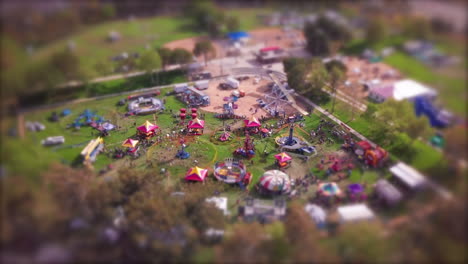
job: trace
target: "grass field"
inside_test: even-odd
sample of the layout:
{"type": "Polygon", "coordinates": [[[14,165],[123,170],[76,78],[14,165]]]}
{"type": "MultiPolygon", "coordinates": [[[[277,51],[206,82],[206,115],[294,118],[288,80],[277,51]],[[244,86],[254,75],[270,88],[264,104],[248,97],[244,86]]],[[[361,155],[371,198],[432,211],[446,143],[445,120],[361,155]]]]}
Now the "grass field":
{"type": "MultiPolygon", "coordinates": [[[[68,42],[73,41],[76,46],[75,51],[79,58],[81,67],[93,70],[98,62],[109,61],[109,58],[117,55],[123,52],[131,53],[136,52],[142,52],[147,47],[154,49],[172,41],[191,37],[199,35],[203,33],[193,31],[187,26],[191,23],[188,19],[181,17],[159,16],[160,17],[129,20],[122,20],[105,23],[99,25],[86,28],[70,36],[41,48],[36,51],[32,56],[32,60],[43,60],[49,57],[55,52],[59,51],[66,48],[68,42]],[[121,35],[121,39],[113,43],[106,42],[107,35],[111,31],[118,31],[121,35]]],[[[233,9],[226,12],[228,14],[239,18],[241,30],[249,30],[261,25],[256,16],[259,13],[269,12],[269,9],[247,8],[241,9],[233,9]]]]}
{"type": "MultiPolygon", "coordinates": [[[[26,175],[33,181],[39,180],[41,173],[46,171],[51,162],[59,162],[73,166],[78,160],[80,152],[90,140],[97,137],[97,131],[85,126],[78,130],[66,128],[76,117],[86,109],[95,111],[116,125],[122,128],[117,131],[112,131],[109,136],[104,138],[107,151],[119,147],[125,139],[134,135],[136,130],[135,125],[140,125],[146,120],[153,121],[153,115],[124,117],[121,115],[126,112],[126,106],[116,106],[116,102],[125,96],[116,97],[65,106],[72,110],[72,114],[66,117],[61,118],[59,122],[53,123],[47,120],[52,111],[61,111],[64,107],[51,110],[30,113],[25,116],[25,120],[39,121],[46,125],[46,130],[38,132],[27,132],[25,139],[13,138],[3,138],[5,143],[2,149],[5,160],[6,169],[13,174],[21,174],[26,175]],[[47,137],[62,135],[66,138],[65,144],[55,147],[42,147],[39,141],[47,137]]],[[[104,153],[99,155],[94,166],[96,171],[106,168],[108,164],[112,163],[116,169],[110,171],[106,174],[110,177],[117,174],[117,169],[128,167],[143,171],[157,173],[163,168],[167,169],[168,176],[165,184],[175,186],[183,182],[183,176],[188,168],[195,165],[195,159],[200,167],[206,167],[211,171],[215,162],[232,156],[232,152],[243,144],[243,136],[237,136],[231,141],[227,143],[221,143],[213,137],[215,131],[222,128],[222,122],[214,117],[211,113],[205,113],[206,129],[204,135],[189,140],[187,150],[191,154],[191,158],[186,160],[179,160],[174,157],[179,147],[179,141],[165,141],[142,152],[142,156],[135,160],[129,157],[119,160],[114,160],[104,153]]],[[[248,170],[253,176],[253,183],[248,186],[252,189],[265,170],[276,168],[273,155],[279,152],[273,138],[279,135],[286,135],[289,129],[285,128],[271,138],[262,139],[255,137],[255,142],[257,154],[251,161],[246,161],[248,170]],[[268,155],[261,155],[265,149],[268,155]]],[[[294,177],[302,177],[305,173],[310,172],[323,156],[333,153],[340,148],[340,141],[336,138],[334,143],[330,143],[318,145],[319,154],[306,162],[295,159],[296,168],[292,172],[294,177]]],[[[161,128],[163,136],[177,129],[177,124],[170,112],[171,108],[175,113],[184,105],[173,96],[165,96],[167,111],[156,115],[156,122],[161,128]]],[[[306,118],[304,128],[296,128],[295,135],[309,140],[308,131],[316,128],[322,117],[315,115],[306,118]]],[[[381,172],[374,172],[361,176],[365,172],[360,169],[355,169],[352,180],[373,183],[381,172]]],[[[235,197],[241,195],[237,187],[228,188],[228,195],[235,197]]],[[[317,174],[320,178],[326,179],[322,172],[317,174]]],[[[169,88],[161,92],[161,99],[169,88]]],[[[10,120],[9,126],[14,126],[14,121],[10,120]]],[[[314,194],[314,189],[310,189],[310,195],[314,194]]],[[[238,120],[237,125],[241,124],[243,120],[238,120]]],[[[339,184],[350,183],[345,180],[339,184]]],[[[277,121],[272,120],[268,123],[277,121]]]]}
{"type": "Polygon", "coordinates": [[[417,80],[437,89],[439,92],[439,97],[443,106],[453,111],[458,114],[464,116],[466,109],[466,100],[465,81],[463,77],[458,77],[458,78],[439,73],[423,64],[416,59],[408,55],[401,52],[397,52],[383,59],[386,63],[396,68],[408,77],[417,80]]]}
{"type": "MultiPolygon", "coordinates": [[[[432,165],[438,163],[442,158],[442,153],[436,150],[424,142],[419,140],[415,140],[413,144],[413,148],[415,149],[416,153],[412,160],[403,160],[418,169],[422,171],[429,169],[432,165]]],[[[361,116],[357,113],[353,121],[350,116],[352,116],[344,102],[337,100],[336,102],[334,115],[338,118],[357,131],[366,137],[372,139],[372,135],[369,129],[372,125],[372,121],[365,118],[361,116]]],[[[321,107],[328,109],[331,109],[331,101],[321,107]]],[[[391,153],[397,158],[403,159],[396,153],[391,153]]]]}

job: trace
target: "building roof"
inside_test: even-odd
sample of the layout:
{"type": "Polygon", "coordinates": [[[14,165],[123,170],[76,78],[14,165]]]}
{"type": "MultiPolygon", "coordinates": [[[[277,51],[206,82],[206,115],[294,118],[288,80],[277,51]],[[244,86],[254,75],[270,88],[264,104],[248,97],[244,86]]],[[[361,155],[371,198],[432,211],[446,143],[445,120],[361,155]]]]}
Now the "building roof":
{"type": "Polygon", "coordinates": [[[281,48],[277,46],[268,46],[270,47],[265,47],[261,49],[260,48],[260,52],[266,52],[271,51],[280,50],[281,48]]]}
{"type": "Polygon", "coordinates": [[[340,217],[342,222],[356,221],[373,219],[375,216],[373,212],[367,205],[363,204],[355,204],[351,205],[341,206],[337,208],[338,213],[340,217]]]}
{"type": "Polygon", "coordinates": [[[399,101],[402,100],[407,99],[411,99],[418,96],[434,96],[437,94],[435,90],[420,83],[413,80],[405,79],[407,80],[404,80],[398,81],[394,83],[394,88],[393,95],[394,99],[399,101]]]}
{"type": "Polygon", "coordinates": [[[426,179],[423,175],[413,168],[402,162],[398,162],[396,165],[392,166],[389,170],[395,177],[399,179],[410,188],[416,188],[426,183],[426,179]]]}

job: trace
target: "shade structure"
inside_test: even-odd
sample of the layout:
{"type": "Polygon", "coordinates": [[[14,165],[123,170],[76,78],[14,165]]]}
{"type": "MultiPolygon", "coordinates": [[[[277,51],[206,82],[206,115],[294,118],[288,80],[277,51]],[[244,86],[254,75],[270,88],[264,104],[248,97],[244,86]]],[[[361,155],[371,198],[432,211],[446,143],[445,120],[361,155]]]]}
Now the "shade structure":
{"type": "Polygon", "coordinates": [[[330,182],[332,183],[323,183],[319,184],[318,189],[318,190],[321,194],[322,195],[327,197],[338,196],[342,194],[341,190],[335,182],[330,182]]]}
{"type": "Polygon", "coordinates": [[[143,133],[148,133],[153,131],[160,127],[158,126],[153,124],[148,121],[145,121],[145,123],[137,128],[137,130],[143,133]]]}
{"type": "Polygon", "coordinates": [[[264,173],[259,182],[260,187],[267,191],[274,193],[280,194],[284,194],[289,192],[291,188],[291,182],[289,176],[283,172],[278,170],[269,170],[264,173]]]}
{"type": "Polygon", "coordinates": [[[130,139],[126,139],[123,143],[122,146],[126,147],[133,148],[136,146],[139,141],[137,140],[136,140],[129,138],[130,139]]]}
{"type": "Polygon", "coordinates": [[[197,118],[196,118],[192,120],[188,123],[188,128],[199,128],[203,129],[204,127],[205,121],[203,120],[201,120],[197,118]]]}
{"type": "Polygon", "coordinates": [[[242,31],[238,31],[236,32],[231,32],[226,35],[230,38],[230,39],[234,41],[238,41],[244,38],[247,38],[251,36],[246,32],[242,31]]]}
{"type": "Polygon", "coordinates": [[[363,185],[362,185],[358,183],[354,183],[347,186],[349,187],[347,187],[348,191],[352,194],[359,194],[363,192],[364,192],[365,189],[364,189],[363,185]]]}
{"type": "Polygon", "coordinates": [[[185,180],[190,181],[204,181],[208,173],[208,170],[196,166],[194,167],[189,169],[187,173],[186,172],[185,180]]]}
{"type": "Polygon", "coordinates": [[[253,116],[249,119],[244,120],[244,125],[247,127],[260,127],[261,125],[260,121],[254,116],[253,116]]]}
{"type": "Polygon", "coordinates": [[[280,153],[273,156],[280,162],[280,163],[292,160],[292,159],[287,153],[283,152],[280,153]]]}

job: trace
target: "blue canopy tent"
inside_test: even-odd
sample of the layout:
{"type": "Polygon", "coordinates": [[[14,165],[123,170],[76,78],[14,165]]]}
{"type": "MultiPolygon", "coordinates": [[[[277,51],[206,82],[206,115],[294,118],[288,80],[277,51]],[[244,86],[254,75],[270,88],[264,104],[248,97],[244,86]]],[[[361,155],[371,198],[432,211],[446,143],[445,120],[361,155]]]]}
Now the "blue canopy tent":
{"type": "Polygon", "coordinates": [[[250,36],[247,32],[241,31],[237,31],[239,32],[231,32],[227,34],[231,41],[235,42],[240,41],[240,40],[245,38],[249,38],[250,36]]]}

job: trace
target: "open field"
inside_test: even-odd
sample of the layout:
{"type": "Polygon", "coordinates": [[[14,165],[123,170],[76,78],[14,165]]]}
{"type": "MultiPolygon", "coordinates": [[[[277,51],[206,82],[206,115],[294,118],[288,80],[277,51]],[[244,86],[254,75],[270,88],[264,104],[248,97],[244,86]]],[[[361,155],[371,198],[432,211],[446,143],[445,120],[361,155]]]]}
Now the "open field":
{"type": "MultiPolygon", "coordinates": [[[[200,35],[201,33],[193,31],[187,25],[191,24],[188,19],[181,17],[174,17],[165,16],[159,17],[139,19],[114,21],[83,29],[77,33],[48,45],[38,49],[30,58],[34,61],[40,61],[46,59],[56,52],[66,48],[69,41],[75,42],[75,51],[79,58],[81,67],[93,70],[98,62],[109,61],[109,58],[125,52],[130,53],[137,52],[141,52],[147,48],[154,49],[172,41],[184,39],[200,35]],[[109,43],[106,39],[110,31],[116,31],[120,33],[121,39],[113,43],[109,43]]],[[[267,9],[261,9],[257,8],[249,9],[230,9],[227,14],[238,17],[240,21],[240,26],[241,30],[250,30],[261,25],[256,16],[257,14],[271,12],[267,9]]]]}

